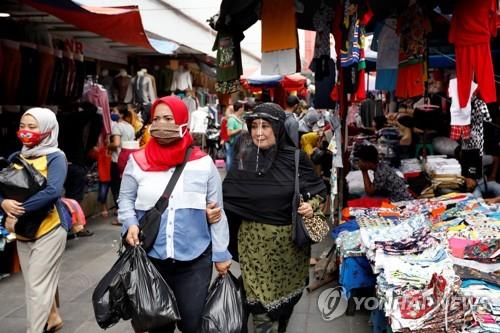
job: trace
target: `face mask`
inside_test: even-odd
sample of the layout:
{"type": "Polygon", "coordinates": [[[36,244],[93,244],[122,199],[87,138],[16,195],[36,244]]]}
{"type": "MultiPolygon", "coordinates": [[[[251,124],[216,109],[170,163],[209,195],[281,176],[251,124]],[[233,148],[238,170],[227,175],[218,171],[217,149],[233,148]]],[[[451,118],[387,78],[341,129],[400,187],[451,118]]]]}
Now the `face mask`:
{"type": "Polygon", "coordinates": [[[18,139],[26,146],[34,146],[38,145],[41,141],[50,135],[50,132],[43,133],[31,131],[29,130],[18,130],[17,135],[18,139]]]}
{"type": "Polygon", "coordinates": [[[111,115],[111,120],[117,122],[120,118],[121,117],[117,114],[113,113],[111,115]]]}
{"type": "Polygon", "coordinates": [[[157,140],[160,145],[168,145],[173,143],[181,139],[185,134],[184,128],[187,127],[187,124],[180,125],[169,123],[160,123],[158,124],[153,124],[150,129],[151,136],[157,140]]]}

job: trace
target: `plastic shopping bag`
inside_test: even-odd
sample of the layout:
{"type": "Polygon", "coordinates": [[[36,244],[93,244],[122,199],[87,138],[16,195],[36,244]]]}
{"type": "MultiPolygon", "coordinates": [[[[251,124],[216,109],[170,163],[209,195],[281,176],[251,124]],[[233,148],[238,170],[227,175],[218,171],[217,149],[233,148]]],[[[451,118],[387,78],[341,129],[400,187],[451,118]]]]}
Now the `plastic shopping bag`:
{"type": "Polygon", "coordinates": [[[180,320],[180,316],[175,298],[173,292],[149,259],[146,253],[142,247],[133,247],[134,254],[131,257],[131,265],[129,271],[121,275],[121,281],[128,296],[129,306],[131,310],[132,326],[136,332],[144,332],[154,330],[176,321],[180,320]]]}
{"type": "Polygon", "coordinates": [[[116,324],[121,319],[130,318],[130,315],[127,311],[125,294],[122,289],[112,288],[113,284],[116,284],[119,280],[119,274],[127,269],[126,267],[130,262],[130,257],[133,253],[132,248],[127,248],[120,256],[111,269],[100,281],[93,292],[92,299],[95,317],[98,324],[101,328],[106,329],[116,324]]]}
{"type": "Polygon", "coordinates": [[[202,317],[201,333],[240,333],[245,331],[246,319],[242,289],[237,279],[229,272],[224,276],[219,276],[213,283],[209,290],[202,317]]]}
{"type": "Polygon", "coordinates": [[[93,302],[96,321],[100,327],[106,329],[117,323],[120,319],[127,320],[132,319],[132,326],[136,332],[146,332],[167,325],[180,319],[175,297],[172,291],[148,258],[142,247],[131,247],[127,246],[125,250],[109,272],[100,281],[93,294],[93,302]]]}

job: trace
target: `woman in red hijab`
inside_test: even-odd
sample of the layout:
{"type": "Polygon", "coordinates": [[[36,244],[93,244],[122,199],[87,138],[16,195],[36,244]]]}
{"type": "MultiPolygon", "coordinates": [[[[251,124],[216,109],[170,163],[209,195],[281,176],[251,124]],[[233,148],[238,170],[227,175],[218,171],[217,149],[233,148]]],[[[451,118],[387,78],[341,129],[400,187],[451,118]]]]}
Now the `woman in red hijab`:
{"type": "MultiPolygon", "coordinates": [[[[231,262],[231,256],[227,249],[229,238],[227,219],[222,208],[222,189],[220,176],[211,158],[198,149],[194,148],[182,173],[171,194],[168,207],[162,215],[159,231],[154,244],[148,255],[154,265],[174,292],[182,320],[177,325],[183,333],[194,333],[198,331],[203,308],[208,291],[213,265],[220,274],[226,274],[231,262]],[[215,208],[209,215],[207,207],[215,208]]],[[[156,100],[151,109],[151,139],[143,150],[134,153],[130,158],[124,171],[118,203],[118,220],[123,223],[123,232],[127,234],[126,241],[133,246],[139,246],[139,220],[148,210],[152,208],[163,193],[171,177],[176,166],[183,162],[187,150],[192,144],[193,140],[188,130],[188,110],[184,103],[176,97],[170,96],[156,100]]],[[[156,332],[174,332],[175,324],[158,328],[156,332]]]]}

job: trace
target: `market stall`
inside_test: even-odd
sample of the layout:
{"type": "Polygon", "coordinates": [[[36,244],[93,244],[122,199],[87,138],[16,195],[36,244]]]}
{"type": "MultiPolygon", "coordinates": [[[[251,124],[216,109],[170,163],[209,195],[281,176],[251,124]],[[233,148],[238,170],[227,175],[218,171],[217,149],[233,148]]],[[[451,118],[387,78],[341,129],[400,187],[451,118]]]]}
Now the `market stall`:
{"type": "Polygon", "coordinates": [[[338,254],[345,263],[361,257],[368,267],[349,263],[341,267],[339,283],[345,288],[347,297],[353,289],[365,286],[375,286],[379,306],[372,313],[373,332],[386,332],[389,327],[395,332],[461,332],[463,328],[470,332],[481,332],[498,329],[498,305],[495,299],[498,292],[498,262],[500,235],[500,212],[497,207],[488,205],[470,195],[452,194],[438,198],[418,200],[393,204],[385,203],[372,204],[381,207],[363,208],[350,208],[344,213],[347,221],[332,231],[338,248],[338,254]],[[357,279],[352,279],[354,271],[357,279]]]}

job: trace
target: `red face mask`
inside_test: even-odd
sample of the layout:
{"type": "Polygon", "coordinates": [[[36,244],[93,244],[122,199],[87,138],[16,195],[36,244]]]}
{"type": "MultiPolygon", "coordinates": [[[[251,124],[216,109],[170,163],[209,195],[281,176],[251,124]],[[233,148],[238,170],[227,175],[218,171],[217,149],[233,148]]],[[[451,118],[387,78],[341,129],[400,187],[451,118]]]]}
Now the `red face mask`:
{"type": "Polygon", "coordinates": [[[24,145],[29,146],[33,146],[37,145],[44,139],[50,135],[50,132],[42,133],[32,131],[28,130],[20,130],[16,133],[18,138],[23,144],[24,145]]]}

